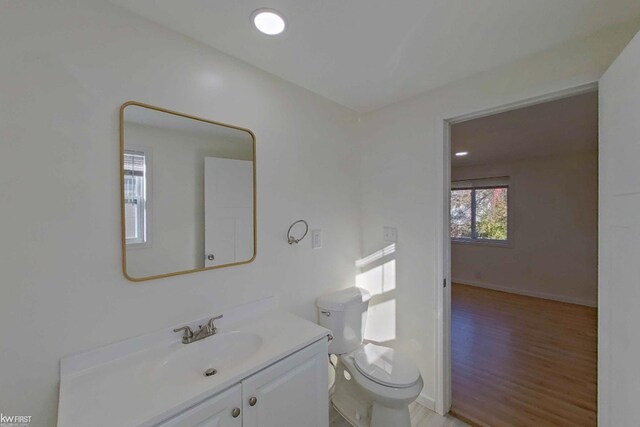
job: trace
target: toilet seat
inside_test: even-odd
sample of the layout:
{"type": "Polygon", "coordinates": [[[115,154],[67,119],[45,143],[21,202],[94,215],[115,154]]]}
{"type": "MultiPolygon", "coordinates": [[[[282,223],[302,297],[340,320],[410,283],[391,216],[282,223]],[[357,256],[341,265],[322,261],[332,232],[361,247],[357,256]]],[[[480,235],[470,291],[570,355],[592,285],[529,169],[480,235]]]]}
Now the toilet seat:
{"type": "Polygon", "coordinates": [[[401,352],[388,347],[373,344],[369,343],[356,350],[353,354],[354,364],[357,370],[364,376],[372,381],[387,387],[402,388],[413,387],[421,378],[419,370],[412,360],[401,352]]]}

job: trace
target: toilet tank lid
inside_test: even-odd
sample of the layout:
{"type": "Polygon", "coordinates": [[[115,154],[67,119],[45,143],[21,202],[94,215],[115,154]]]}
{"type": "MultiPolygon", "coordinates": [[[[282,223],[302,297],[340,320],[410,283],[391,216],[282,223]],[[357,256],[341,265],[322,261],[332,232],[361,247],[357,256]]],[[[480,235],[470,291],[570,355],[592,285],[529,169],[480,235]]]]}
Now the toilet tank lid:
{"type": "Polygon", "coordinates": [[[330,293],[322,296],[318,298],[316,304],[318,308],[331,311],[344,311],[346,307],[355,304],[360,304],[369,301],[370,295],[368,291],[364,289],[356,287],[352,287],[343,290],[330,293]]]}

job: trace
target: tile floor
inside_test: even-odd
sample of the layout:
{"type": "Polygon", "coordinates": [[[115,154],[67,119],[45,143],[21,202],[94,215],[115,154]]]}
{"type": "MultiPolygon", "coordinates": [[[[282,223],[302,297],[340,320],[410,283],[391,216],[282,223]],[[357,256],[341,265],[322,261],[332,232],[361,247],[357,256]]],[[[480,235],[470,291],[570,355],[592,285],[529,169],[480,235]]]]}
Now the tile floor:
{"type": "MultiPolygon", "coordinates": [[[[449,415],[444,417],[414,402],[410,406],[410,410],[412,427],[468,427],[467,424],[449,415]]],[[[330,427],[350,427],[350,424],[337,413],[332,406],[330,409],[330,427]]]]}

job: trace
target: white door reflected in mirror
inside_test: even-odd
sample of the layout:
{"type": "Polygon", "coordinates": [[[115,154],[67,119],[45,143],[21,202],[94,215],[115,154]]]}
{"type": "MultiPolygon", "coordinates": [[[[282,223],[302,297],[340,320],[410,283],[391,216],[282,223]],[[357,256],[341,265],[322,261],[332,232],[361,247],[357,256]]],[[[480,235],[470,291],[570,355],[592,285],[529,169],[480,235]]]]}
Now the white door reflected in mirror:
{"type": "Polygon", "coordinates": [[[238,262],[251,258],[253,251],[252,237],[253,233],[253,194],[252,190],[253,172],[253,162],[244,160],[226,159],[215,157],[206,157],[205,162],[205,251],[206,255],[205,266],[210,267],[238,262]]]}

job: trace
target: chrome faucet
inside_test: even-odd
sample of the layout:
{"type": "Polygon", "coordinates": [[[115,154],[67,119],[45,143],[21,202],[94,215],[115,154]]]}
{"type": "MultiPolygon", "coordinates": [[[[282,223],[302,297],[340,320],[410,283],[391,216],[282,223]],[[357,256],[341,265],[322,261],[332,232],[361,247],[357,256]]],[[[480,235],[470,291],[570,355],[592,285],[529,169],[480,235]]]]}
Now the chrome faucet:
{"type": "Polygon", "coordinates": [[[188,344],[197,341],[201,340],[210,336],[215,335],[218,331],[214,323],[217,320],[223,318],[223,315],[220,315],[210,319],[206,325],[199,325],[199,330],[194,333],[190,327],[188,326],[181,327],[173,330],[175,332],[183,331],[182,342],[184,344],[188,344]]]}

